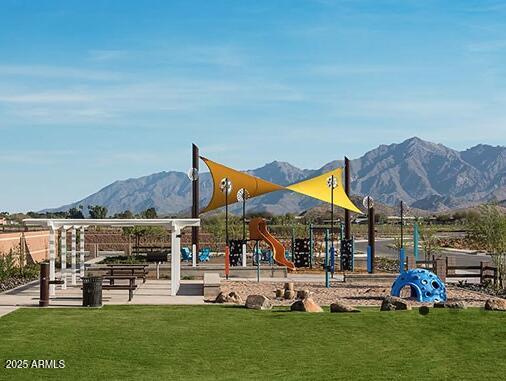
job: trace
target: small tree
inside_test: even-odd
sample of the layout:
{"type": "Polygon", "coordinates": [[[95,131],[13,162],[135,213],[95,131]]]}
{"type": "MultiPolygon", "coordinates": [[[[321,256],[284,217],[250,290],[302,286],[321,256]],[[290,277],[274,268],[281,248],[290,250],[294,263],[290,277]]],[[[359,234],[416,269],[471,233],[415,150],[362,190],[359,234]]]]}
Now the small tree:
{"type": "Polygon", "coordinates": [[[156,209],[153,207],[147,209],[142,213],[142,217],[148,219],[155,219],[158,217],[157,214],[156,209]]]}
{"type": "Polygon", "coordinates": [[[69,210],[67,213],[69,218],[74,219],[84,219],[84,215],[83,215],[82,211],[74,207],[70,209],[69,210]]]}
{"type": "Polygon", "coordinates": [[[88,208],[89,213],[91,218],[94,219],[105,219],[107,216],[108,211],[106,207],[99,205],[89,205],[88,208]]]}
{"type": "Polygon", "coordinates": [[[422,223],[419,224],[420,241],[423,253],[426,261],[431,261],[432,257],[440,254],[441,248],[438,241],[436,228],[432,225],[422,223]]]}
{"type": "Polygon", "coordinates": [[[125,211],[118,213],[116,213],[113,217],[113,218],[122,219],[133,219],[134,217],[133,213],[129,210],[125,210],[125,211]]]}
{"type": "Polygon", "coordinates": [[[506,274],[506,215],[501,214],[497,208],[491,205],[485,205],[480,208],[480,213],[478,217],[472,218],[469,221],[470,238],[482,246],[488,253],[491,257],[494,264],[497,267],[499,286],[504,287],[503,281],[506,274]]]}

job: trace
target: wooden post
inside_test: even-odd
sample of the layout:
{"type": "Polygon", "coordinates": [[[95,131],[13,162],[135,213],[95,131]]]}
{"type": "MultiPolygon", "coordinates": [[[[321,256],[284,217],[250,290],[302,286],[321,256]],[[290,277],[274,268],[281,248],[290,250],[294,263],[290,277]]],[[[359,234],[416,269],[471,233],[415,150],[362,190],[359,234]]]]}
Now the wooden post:
{"type": "Polygon", "coordinates": [[[435,260],[435,272],[441,280],[441,281],[446,282],[447,269],[446,266],[446,260],[439,258],[435,260]]]}

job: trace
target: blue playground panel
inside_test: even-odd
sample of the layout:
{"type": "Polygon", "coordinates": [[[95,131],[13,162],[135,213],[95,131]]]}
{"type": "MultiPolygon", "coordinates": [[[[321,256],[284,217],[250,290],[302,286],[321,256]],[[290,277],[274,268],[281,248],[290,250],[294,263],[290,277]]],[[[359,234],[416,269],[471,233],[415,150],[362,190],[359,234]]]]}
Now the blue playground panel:
{"type": "Polygon", "coordinates": [[[425,269],[416,268],[402,273],[397,277],[392,286],[391,295],[399,297],[402,289],[406,286],[410,286],[411,290],[411,296],[416,298],[418,302],[443,302],[447,300],[446,289],[445,285],[437,275],[425,269]]]}

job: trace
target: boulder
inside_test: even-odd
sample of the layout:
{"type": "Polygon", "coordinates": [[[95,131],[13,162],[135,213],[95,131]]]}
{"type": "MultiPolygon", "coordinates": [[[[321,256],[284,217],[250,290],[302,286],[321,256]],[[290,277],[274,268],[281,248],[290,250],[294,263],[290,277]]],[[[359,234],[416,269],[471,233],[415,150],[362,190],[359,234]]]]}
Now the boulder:
{"type": "Polygon", "coordinates": [[[484,308],[486,309],[484,310],[497,311],[506,311],[506,299],[488,299],[485,304],[484,308]]]}
{"type": "Polygon", "coordinates": [[[383,311],[405,310],[410,310],[412,309],[411,304],[407,301],[402,299],[402,298],[391,296],[386,296],[383,300],[380,310],[383,311]]]}
{"type": "Polygon", "coordinates": [[[466,309],[467,307],[464,301],[453,301],[451,302],[445,302],[444,304],[444,308],[455,309],[466,309]]]}
{"type": "Polygon", "coordinates": [[[333,313],[359,312],[361,311],[357,309],[342,302],[338,301],[339,302],[332,303],[330,306],[330,312],[333,313]]]}
{"type": "Polygon", "coordinates": [[[245,306],[249,309],[264,310],[272,309],[272,304],[270,300],[266,297],[262,295],[249,295],[246,300],[245,306]]]}
{"type": "Polygon", "coordinates": [[[286,289],[288,290],[284,290],[284,299],[290,300],[295,298],[295,294],[296,295],[294,290],[292,290],[286,289]]]}
{"type": "Polygon", "coordinates": [[[227,294],[223,292],[219,293],[215,300],[215,303],[229,303],[242,304],[243,302],[242,297],[241,299],[240,295],[233,291],[227,294]]]}
{"type": "Polygon", "coordinates": [[[276,289],[275,294],[277,299],[278,298],[283,298],[284,296],[284,290],[282,289],[276,289]]]}
{"type": "Polygon", "coordinates": [[[302,300],[310,297],[310,291],[307,289],[303,289],[305,290],[298,290],[297,293],[297,299],[301,299],[302,300]]]}
{"type": "Polygon", "coordinates": [[[420,306],[419,308],[419,312],[421,315],[425,315],[429,314],[430,310],[430,308],[429,307],[424,305],[425,306],[420,306]]]}
{"type": "Polygon", "coordinates": [[[293,311],[316,313],[323,312],[323,309],[311,298],[306,298],[302,300],[298,300],[291,305],[290,309],[293,311]]]}
{"type": "Polygon", "coordinates": [[[227,294],[223,293],[225,292],[220,292],[216,298],[215,301],[215,303],[226,303],[227,301],[227,294]]]}
{"type": "Polygon", "coordinates": [[[239,304],[243,304],[243,301],[240,295],[233,291],[228,294],[228,302],[231,303],[239,304]]]}
{"type": "Polygon", "coordinates": [[[294,283],[292,282],[286,282],[284,285],[284,290],[294,290],[294,283]]]}
{"type": "Polygon", "coordinates": [[[434,303],[433,308],[445,308],[445,303],[441,302],[436,302],[438,303],[434,303]]]}

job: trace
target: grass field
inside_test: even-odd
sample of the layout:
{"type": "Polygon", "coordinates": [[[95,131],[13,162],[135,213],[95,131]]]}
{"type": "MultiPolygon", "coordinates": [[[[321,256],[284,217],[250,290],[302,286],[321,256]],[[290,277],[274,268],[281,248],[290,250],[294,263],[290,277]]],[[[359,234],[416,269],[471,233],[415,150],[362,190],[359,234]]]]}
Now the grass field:
{"type": "Polygon", "coordinates": [[[476,309],[462,311],[432,310],[426,317],[416,311],[380,312],[373,308],[357,314],[315,314],[291,313],[283,309],[268,311],[253,311],[235,307],[211,306],[107,306],[101,309],[22,309],[0,318],[0,358],[4,364],[7,359],[65,359],[65,369],[0,369],[0,380],[35,379],[81,380],[158,379],[281,380],[356,379],[384,380],[407,379],[434,380],[504,380],[506,376],[506,313],[486,312],[476,309]]]}

